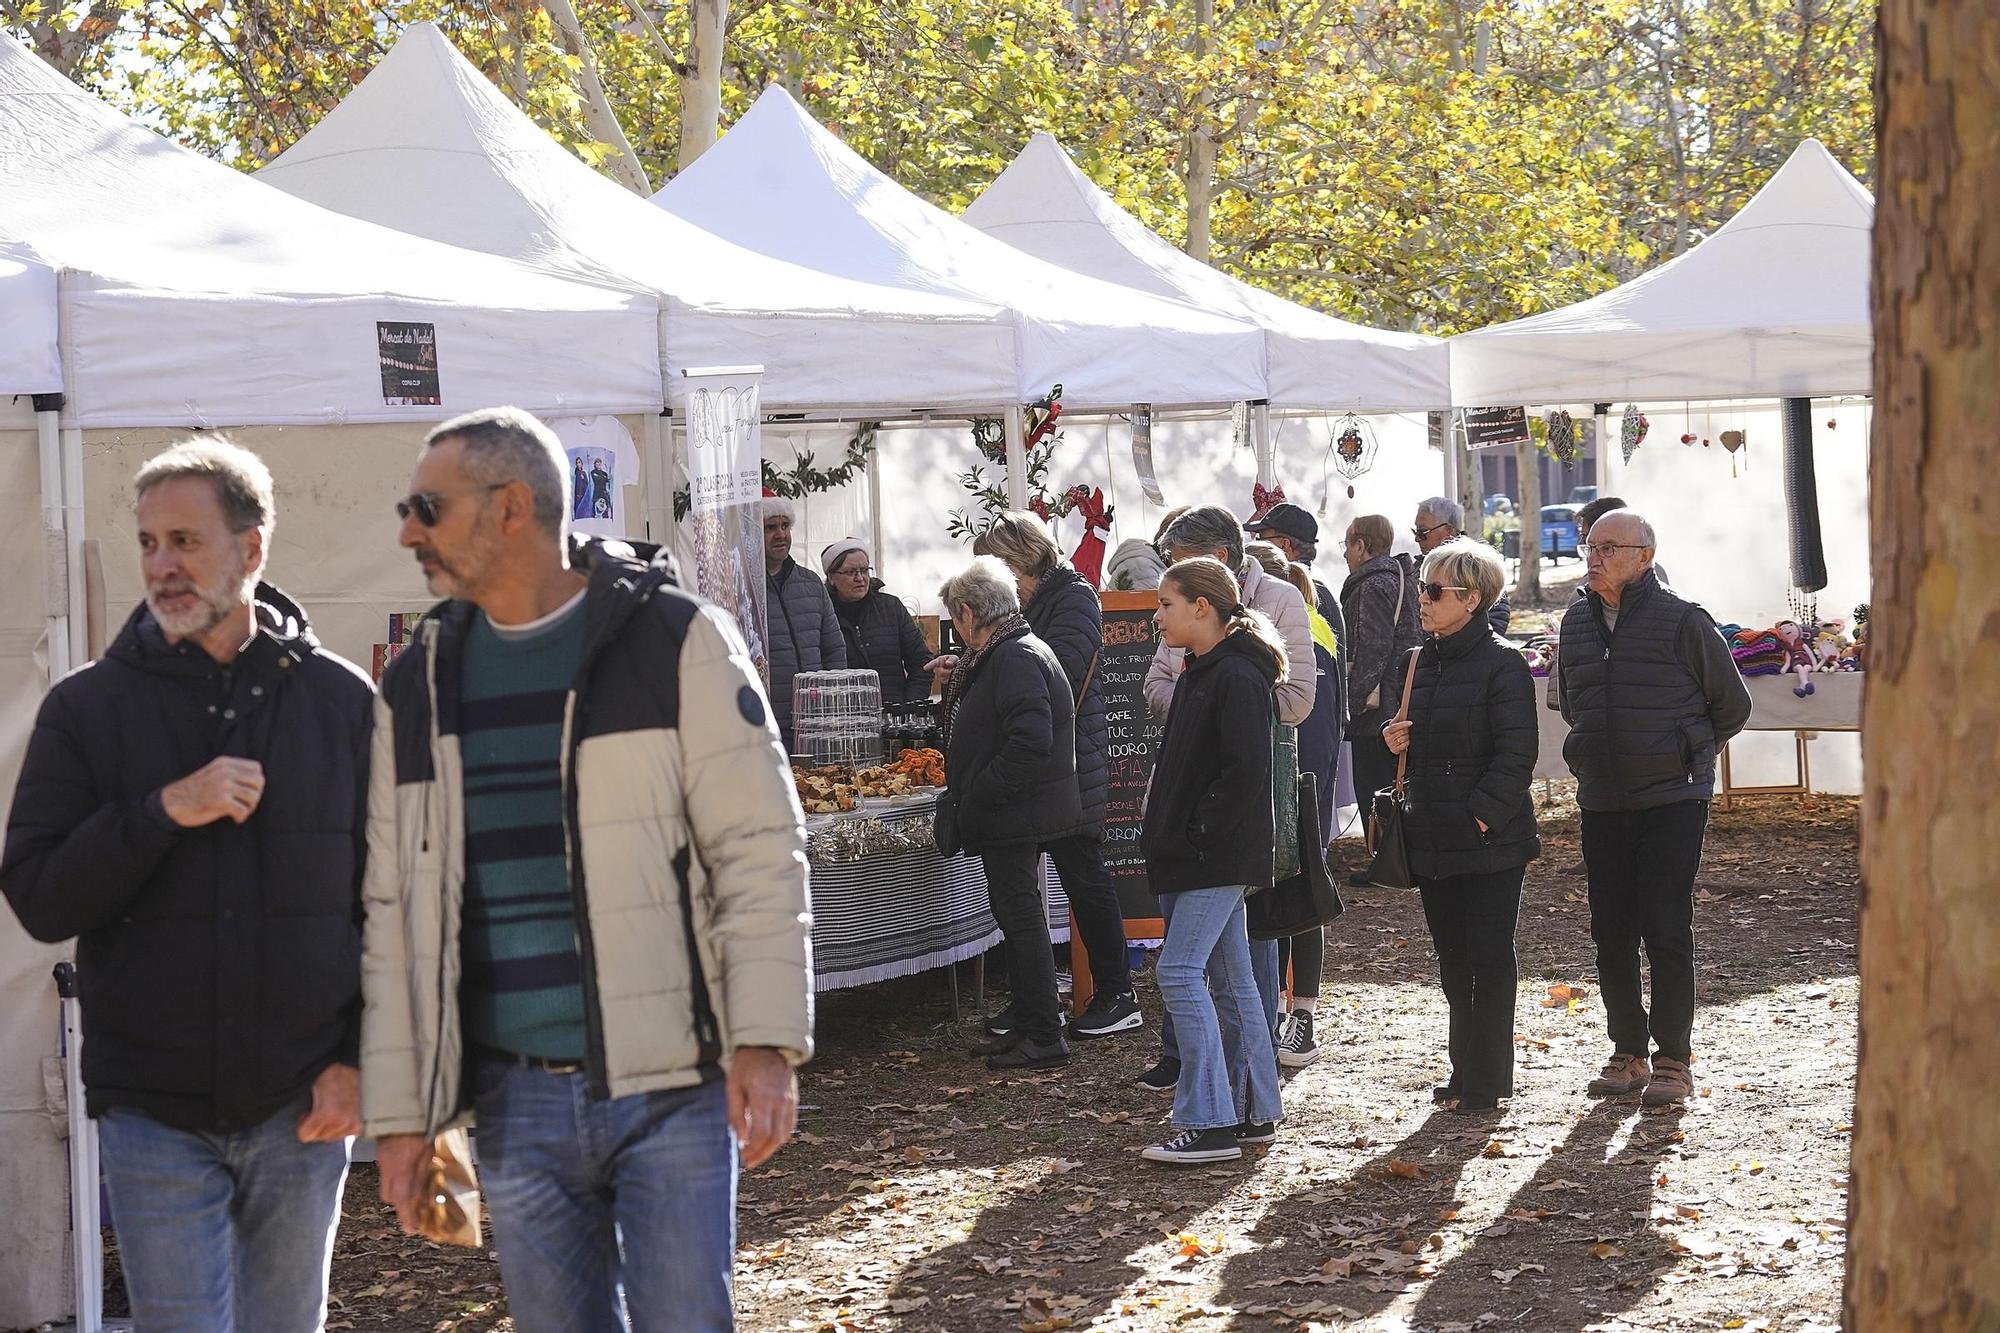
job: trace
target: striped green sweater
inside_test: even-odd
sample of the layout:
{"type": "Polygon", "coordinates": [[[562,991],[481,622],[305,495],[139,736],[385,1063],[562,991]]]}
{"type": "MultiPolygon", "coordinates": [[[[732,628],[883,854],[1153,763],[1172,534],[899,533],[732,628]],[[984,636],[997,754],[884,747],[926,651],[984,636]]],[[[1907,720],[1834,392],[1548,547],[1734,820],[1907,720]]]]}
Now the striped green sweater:
{"type": "Polygon", "coordinates": [[[581,593],[571,604],[527,627],[496,629],[481,612],[475,615],[467,638],[461,687],[462,753],[466,805],[466,884],[461,941],[463,1022],[468,1041],[502,1051],[556,1060],[581,1060],[585,1053],[581,960],[565,849],[560,764],[565,701],[581,660],[584,623],[581,593]]]}

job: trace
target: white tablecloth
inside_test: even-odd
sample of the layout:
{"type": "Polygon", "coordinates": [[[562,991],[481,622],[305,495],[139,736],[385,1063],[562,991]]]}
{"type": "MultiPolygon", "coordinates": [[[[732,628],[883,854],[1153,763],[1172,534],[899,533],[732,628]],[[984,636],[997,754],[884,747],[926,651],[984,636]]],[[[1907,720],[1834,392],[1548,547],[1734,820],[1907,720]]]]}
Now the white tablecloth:
{"type": "MultiPolygon", "coordinates": [[[[1792,693],[1796,678],[1790,675],[1746,678],[1753,705],[1746,731],[1860,731],[1864,672],[1832,672],[1813,675],[1814,694],[1800,699],[1792,693]]],[[[1540,737],[1535,777],[1552,779],[1570,776],[1561,751],[1569,729],[1558,711],[1544,707],[1539,709],[1540,737]]],[[[1538,682],[1538,695],[1546,701],[1547,681],[1538,682]]]]}

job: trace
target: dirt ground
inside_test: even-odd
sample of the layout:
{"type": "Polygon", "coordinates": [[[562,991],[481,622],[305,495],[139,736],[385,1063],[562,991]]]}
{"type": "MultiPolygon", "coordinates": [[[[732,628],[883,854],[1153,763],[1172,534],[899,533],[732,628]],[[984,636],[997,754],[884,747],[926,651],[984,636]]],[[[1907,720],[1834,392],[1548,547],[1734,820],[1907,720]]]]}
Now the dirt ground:
{"type": "MultiPolygon", "coordinates": [[[[755,1330],[974,1330],[1302,1328],[1569,1333],[1702,1329],[1831,1333],[1838,1315],[1855,1034],[1856,803],[1771,797],[1715,813],[1697,899],[1701,979],[1695,1098],[1683,1113],[1642,1113],[1635,1101],[1595,1103],[1581,1091],[1606,1054],[1572,810],[1545,810],[1545,856],[1531,868],[1522,918],[1517,1095],[1504,1112],[1472,1117],[1434,1111],[1427,1089],[1442,1076],[1445,1008],[1415,895],[1376,890],[1350,893],[1348,913],[1330,929],[1322,1024],[1328,1056],[1289,1079],[1279,1142],[1225,1167],[1176,1171],[1142,1163],[1137,1150],[1163,1136],[1169,1101],[1130,1082],[1154,1058],[1158,993],[1142,974],[1147,1030],[1082,1046],[1070,1069],[1033,1078],[1001,1079],[960,1053],[976,1033],[971,1005],[955,1024],[944,972],[820,998],[820,1055],[803,1077],[801,1138],[743,1184],[738,1281],[742,1327],[755,1330]]],[[[375,1199],[373,1171],[353,1172],[335,1263],[330,1329],[511,1330],[495,1258],[407,1242],[375,1199]]]]}

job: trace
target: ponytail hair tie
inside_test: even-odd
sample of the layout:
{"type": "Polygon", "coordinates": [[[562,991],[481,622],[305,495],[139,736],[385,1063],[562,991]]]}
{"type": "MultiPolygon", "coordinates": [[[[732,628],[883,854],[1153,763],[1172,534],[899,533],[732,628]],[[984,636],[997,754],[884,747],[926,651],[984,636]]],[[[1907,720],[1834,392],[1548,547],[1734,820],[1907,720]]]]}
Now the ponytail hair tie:
{"type": "Polygon", "coordinates": [[[1240,602],[1231,608],[1227,615],[1231,619],[1240,619],[1247,618],[1249,614],[1249,609],[1240,602]]]}

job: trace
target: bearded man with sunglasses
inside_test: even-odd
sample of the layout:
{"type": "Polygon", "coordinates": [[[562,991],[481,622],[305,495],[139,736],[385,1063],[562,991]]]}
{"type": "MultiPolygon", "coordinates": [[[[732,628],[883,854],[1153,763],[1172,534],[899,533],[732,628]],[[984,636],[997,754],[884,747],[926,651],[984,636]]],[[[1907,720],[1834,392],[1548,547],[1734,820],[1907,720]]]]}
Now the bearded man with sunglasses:
{"type": "Polygon", "coordinates": [[[737,1171],[762,1164],[794,1132],[797,1065],[811,1053],[809,926],[802,817],[764,691],[733,620],[677,586],[671,555],[569,535],[569,472],[561,445],[542,422],[515,408],[459,416],[431,432],[403,503],[400,539],[444,601],[382,680],[370,792],[363,1019],[363,1122],[377,1139],[382,1195],[413,1230],[437,1132],[476,1120],[480,1175],[515,1324],[525,1333],[608,1328],[714,1330],[733,1326],[731,1272],[737,1171]]]}
{"type": "Polygon", "coordinates": [[[1588,1091],[1595,1096],[1643,1095],[1648,1106],[1683,1104],[1693,1089],[1689,1066],[1696,991],[1692,903],[1719,751],[1748,721],[1751,699],[1723,638],[1706,612],[1663,587],[1654,568],[1656,534],[1647,519],[1625,508],[1598,517],[1584,547],[1589,591],[1566,611],[1559,640],[1560,708],[1570,727],[1563,754],[1578,783],[1583,853],[1599,975],[1614,1053],[1588,1091]],[[1653,982],[1650,1014],[1641,990],[1639,951],[1644,946],[1653,982]]]}
{"type": "Polygon", "coordinates": [[[372,691],[364,674],[319,645],[301,608],[263,579],[276,520],[271,476],[258,456],[215,435],[180,443],[148,460],[133,480],[144,598],[101,659],[59,681],[42,703],[13,802],[0,883],[27,933],[50,944],[74,938],[86,1040],[80,1049],[88,1112],[97,1122],[106,1185],[134,1322],[140,1330],[303,1333],[323,1327],[337,1211],[358,1116],[360,896],[372,691]]]}

